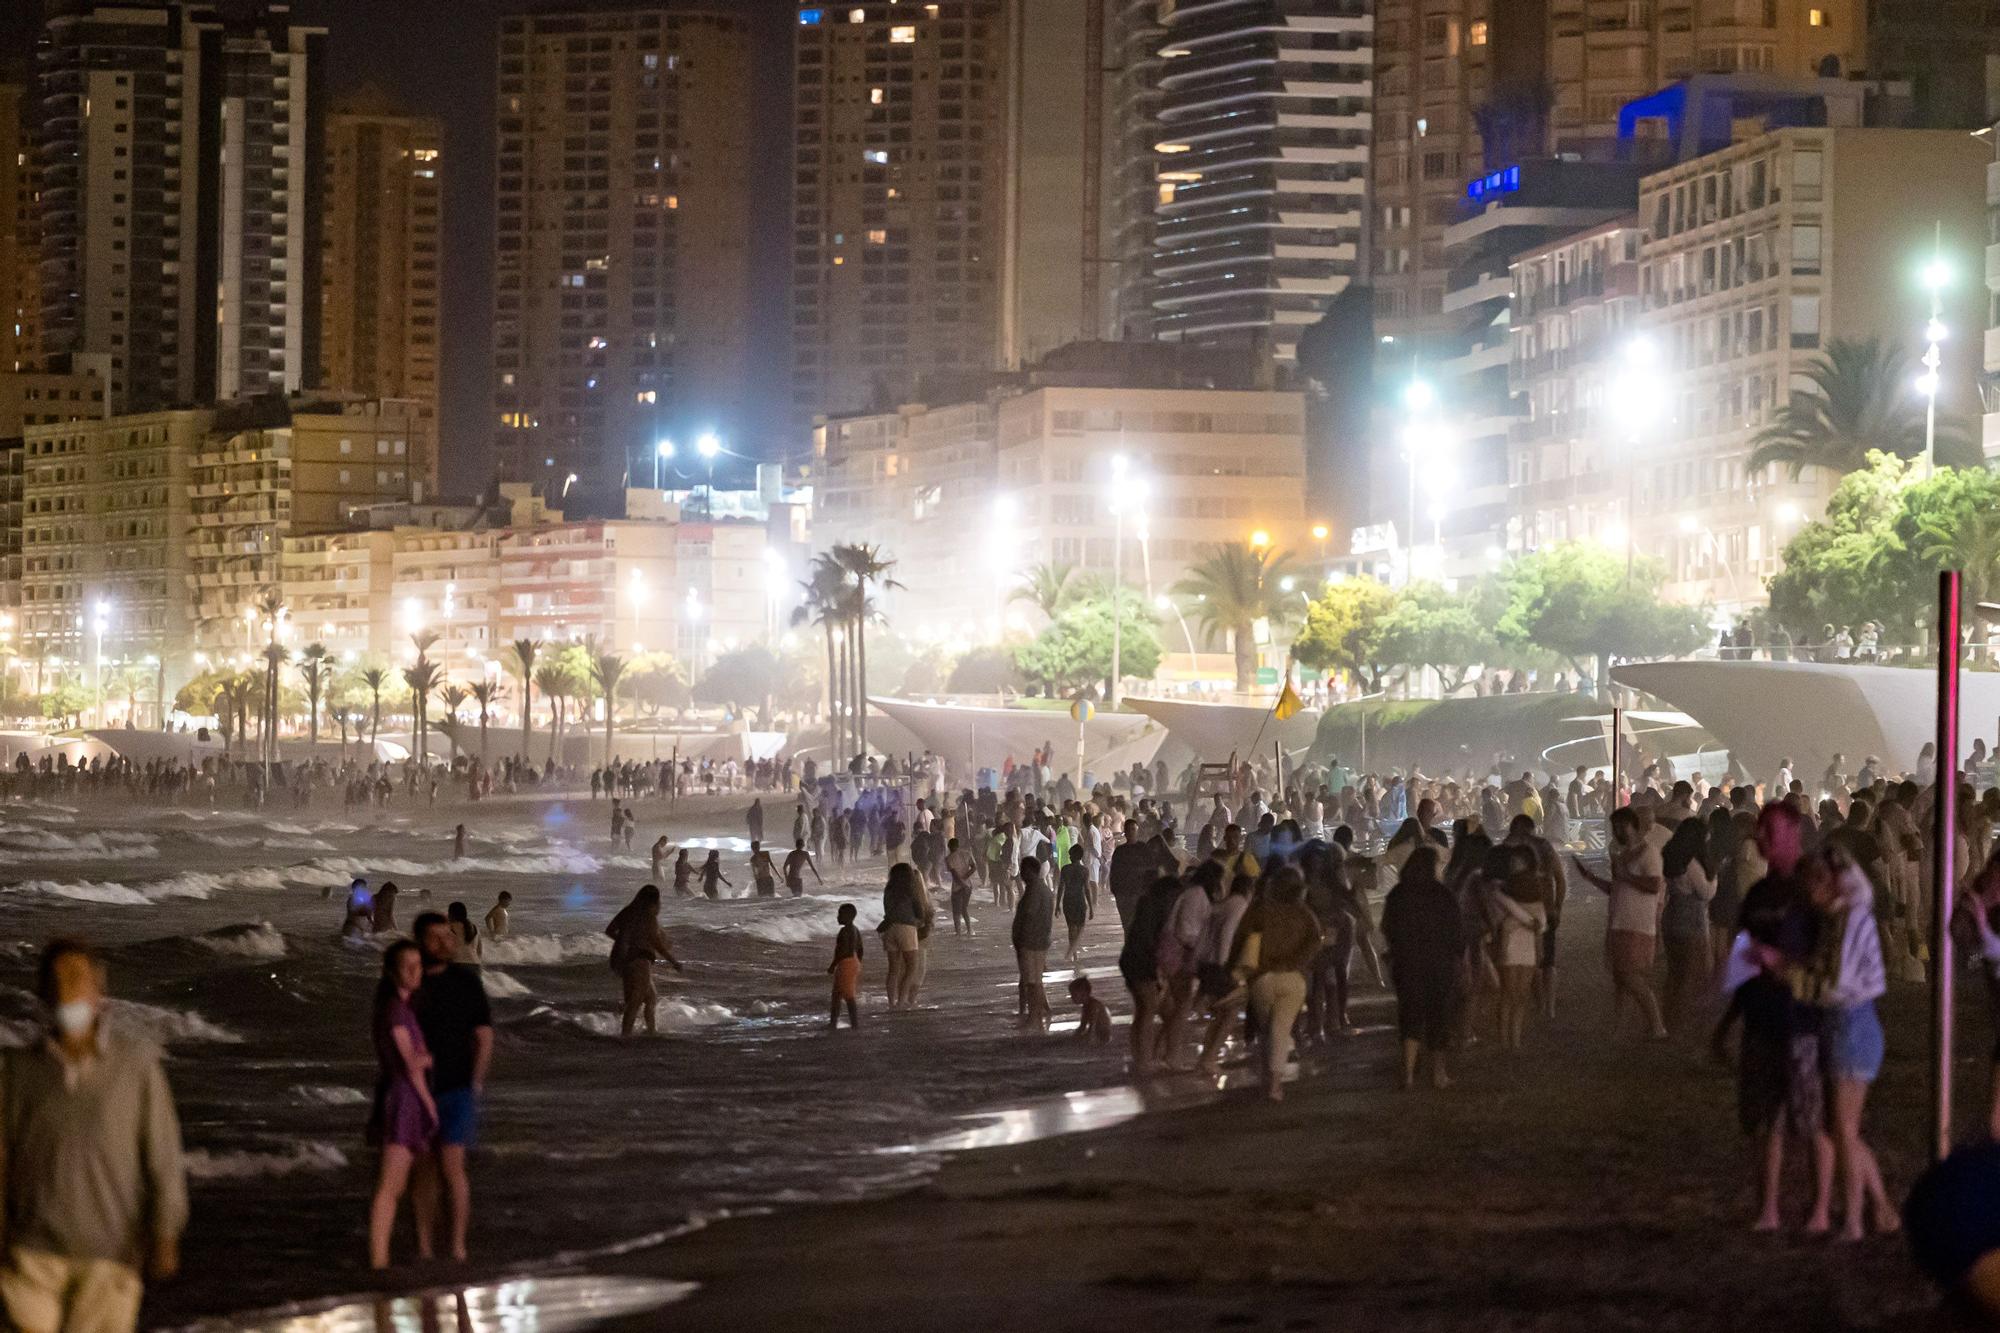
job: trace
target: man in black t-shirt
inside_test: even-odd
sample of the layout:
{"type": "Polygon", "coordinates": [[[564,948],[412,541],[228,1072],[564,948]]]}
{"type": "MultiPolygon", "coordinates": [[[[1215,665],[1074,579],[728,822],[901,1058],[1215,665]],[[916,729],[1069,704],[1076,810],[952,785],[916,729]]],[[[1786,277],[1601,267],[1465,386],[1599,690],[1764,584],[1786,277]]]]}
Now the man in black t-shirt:
{"type": "Polygon", "coordinates": [[[477,970],[454,962],[458,940],[446,916],[426,912],[417,918],[413,932],[424,959],[424,979],[415,997],[415,1011],[433,1061],[431,1083],[439,1118],[439,1146],[436,1156],[422,1158],[414,1178],[413,1199],[420,1257],[430,1258],[438,1213],[440,1174],[451,1195],[451,1257],[465,1260],[470,1211],[470,1189],[465,1155],[476,1134],[478,1106],[490,1064],[493,1042],[493,1024],[489,1003],[477,970]]]}

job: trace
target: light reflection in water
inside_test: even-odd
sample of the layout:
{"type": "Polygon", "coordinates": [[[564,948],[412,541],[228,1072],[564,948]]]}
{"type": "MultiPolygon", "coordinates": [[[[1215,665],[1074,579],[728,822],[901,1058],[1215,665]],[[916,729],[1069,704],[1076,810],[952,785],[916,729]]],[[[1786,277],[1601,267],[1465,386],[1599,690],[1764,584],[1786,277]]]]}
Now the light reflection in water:
{"type": "Polygon", "coordinates": [[[587,1275],[521,1279],[455,1290],[437,1290],[403,1296],[363,1297],[313,1309],[248,1315],[194,1325],[182,1333],[392,1333],[563,1333],[678,1302],[694,1291],[697,1284],[621,1277],[587,1275]]]}
{"type": "Polygon", "coordinates": [[[1194,1077],[1158,1086],[1125,1085],[1090,1091],[1074,1091],[1055,1097],[966,1117],[968,1128],[888,1151],[924,1153],[964,1151],[995,1147],[1108,1128],[1149,1112],[1194,1105],[1213,1099],[1221,1082],[1194,1077]]]}

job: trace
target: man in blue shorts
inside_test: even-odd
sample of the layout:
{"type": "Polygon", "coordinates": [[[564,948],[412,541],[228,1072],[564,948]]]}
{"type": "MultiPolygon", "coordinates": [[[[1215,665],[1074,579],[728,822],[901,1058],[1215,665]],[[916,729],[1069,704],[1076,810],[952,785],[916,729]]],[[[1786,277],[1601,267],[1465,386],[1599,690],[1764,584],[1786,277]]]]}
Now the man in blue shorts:
{"type": "Polygon", "coordinates": [[[464,1261],[470,1213],[470,1189],[465,1156],[475,1136],[478,1108],[492,1056],[493,1028],[490,1007],[477,969],[454,962],[459,940],[449,920],[439,913],[423,913],[414,924],[414,934],[424,961],[424,979],[414,1001],[418,1020],[433,1060],[432,1089],[440,1120],[437,1155],[420,1160],[414,1182],[413,1199],[420,1258],[432,1258],[439,1201],[439,1176],[449,1190],[451,1207],[451,1258],[464,1261]]]}

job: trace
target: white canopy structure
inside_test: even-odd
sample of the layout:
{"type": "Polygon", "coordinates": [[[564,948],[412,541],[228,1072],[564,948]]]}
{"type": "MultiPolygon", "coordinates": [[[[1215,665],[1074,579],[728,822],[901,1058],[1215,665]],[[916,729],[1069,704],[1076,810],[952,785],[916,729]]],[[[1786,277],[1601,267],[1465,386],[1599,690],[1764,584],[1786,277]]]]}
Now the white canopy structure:
{"type": "MultiPolygon", "coordinates": [[[[1054,744],[1059,771],[1074,765],[1078,726],[1066,711],[876,697],[869,698],[871,707],[910,734],[923,748],[970,769],[999,768],[1009,755],[1019,764],[1044,743],[1054,744]]],[[[1102,779],[1135,763],[1151,763],[1167,733],[1150,718],[1132,713],[1100,711],[1083,725],[1086,768],[1102,779]]],[[[871,743],[885,745],[888,737],[871,735],[871,743]]]]}
{"type": "Polygon", "coordinates": [[[1310,747],[1317,737],[1321,711],[1307,708],[1280,722],[1273,714],[1273,703],[1224,703],[1127,696],[1125,706],[1155,719],[1202,761],[1219,762],[1234,754],[1246,760],[1270,756],[1272,744],[1282,744],[1289,755],[1310,747]]]}
{"type": "MultiPolygon", "coordinates": [[[[1693,716],[1754,776],[1765,780],[1787,758],[1799,773],[1818,773],[1840,752],[1852,772],[1869,756],[1878,756],[1891,771],[1915,771],[1922,746],[1935,738],[1936,678],[1930,671],[1896,667],[1785,662],[1681,661],[1627,665],[1612,670],[1616,682],[1654,695],[1693,716]]],[[[1960,737],[1966,750],[1976,736],[1993,737],[2000,714],[2000,673],[1967,671],[1962,678],[1960,737]]]]}

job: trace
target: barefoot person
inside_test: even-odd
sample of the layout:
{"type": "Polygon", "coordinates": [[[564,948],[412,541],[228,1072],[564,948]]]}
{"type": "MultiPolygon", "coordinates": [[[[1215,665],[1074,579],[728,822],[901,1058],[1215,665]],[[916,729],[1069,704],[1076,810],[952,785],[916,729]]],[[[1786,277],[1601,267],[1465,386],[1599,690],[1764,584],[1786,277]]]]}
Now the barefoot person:
{"type": "Polygon", "coordinates": [[[171,1279],[179,1269],[179,1239],[188,1214],[179,1125],[157,1047],[104,1023],[105,975],[95,951],[75,940],[56,940],[42,950],[35,986],[45,1028],[31,1045],[0,1051],[0,1087],[6,1114],[0,1118],[0,1200],[4,1200],[4,1268],[0,1268],[1,1325],[21,1330],[126,1333],[136,1326],[145,1275],[171,1279]]]}
{"type": "Polygon", "coordinates": [[[1079,844],[1069,848],[1068,863],[1061,868],[1061,894],[1060,905],[1068,936],[1066,962],[1077,963],[1080,940],[1090,911],[1089,877],[1085,862],[1085,848],[1079,844]]]}
{"type": "Polygon", "coordinates": [[[1305,880],[1295,867],[1282,866],[1267,880],[1261,899],[1252,902],[1239,928],[1234,962],[1239,974],[1248,977],[1249,1005],[1262,1037],[1265,1096],[1274,1103],[1283,1099],[1283,1077],[1292,1052],[1294,1024],[1306,1001],[1306,971],[1324,944],[1320,924],[1304,904],[1305,880]]]}
{"type": "Polygon", "coordinates": [[[1402,1053],[1401,1087],[1413,1087],[1421,1054],[1429,1053],[1433,1087],[1449,1087],[1446,1058],[1455,1026],[1464,945],[1463,916],[1456,898],[1437,878],[1438,853],[1427,844],[1412,850],[1385,902],[1381,925],[1389,944],[1392,982],[1396,994],[1402,1053]]]}
{"type": "Polygon", "coordinates": [[[718,885],[727,885],[733,889],[733,883],[726,878],[721,867],[719,851],[711,849],[700,869],[700,876],[704,895],[711,900],[720,898],[718,885]]]}
{"type": "Polygon", "coordinates": [[[434,1151],[439,1115],[428,1084],[432,1060],[411,1003],[423,979],[423,958],[415,942],[400,939],[384,952],[381,978],[376,991],[372,1023],[378,1077],[367,1137],[381,1152],[369,1223],[369,1262],[374,1269],[388,1268],[395,1217],[415,1161],[434,1151]]]}
{"type": "Polygon", "coordinates": [[[1648,838],[1639,818],[1630,807],[1620,807],[1610,817],[1609,877],[1598,875],[1573,856],[1577,871],[1612,899],[1605,952],[1614,985],[1612,1031],[1616,1036],[1624,999],[1632,999],[1651,1039],[1663,1039],[1668,1035],[1651,980],[1665,880],[1661,850],[1648,838]]]}
{"type": "Polygon", "coordinates": [[[1102,1046],[1109,1044],[1113,1026],[1109,1008],[1092,994],[1092,984],[1088,976],[1079,976],[1072,979],[1068,987],[1069,996],[1079,1007],[1077,1040],[1102,1046]]]}
{"type": "Polygon", "coordinates": [[[613,940],[609,965],[621,978],[622,1005],[621,1036],[631,1036],[636,1020],[643,1016],[646,1034],[655,1035],[657,994],[653,978],[653,964],[663,959],[678,972],[684,972],[659,922],[660,894],[657,886],[649,883],[613,918],[604,932],[613,940]]]}
{"type": "Polygon", "coordinates": [[[493,1052],[493,1023],[489,1003],[477,970],[454,962],[460,936],[445,916],[433,912],[418,915],[413,933],[424,960],[424,978],[413,1004],[432,1058],[431,1089],[438,1116],[437,1152],[417,1163],[414,1199],[420,1257],[429,1257],[439,1209],[440,1177],[451,1198],[450,1257],[465,1260],[471,1197],[465,1157],[476,1136],[478,1109],[493,1052]]]}
{"type": "Polygon", "coordinates": [[[853,904],[844,902],[838,910],[837,917],[839,924],[833,960],[828,970],[832,980],[832,997],[829,1030],[837,1030],[842,1006],[846,1007],[851,1029],[859,1026],[858,1010],[859,990],[864,954],[864,940],[855,923],[857,911],[853,904]]]}
{"type": "Polygon", "coordinates": [[[787,856],[783,864],[783,875],[791,896],[800,897],[804,891],[803,874],[810,869],[816,883],[823,888],[824,884],[811,855],[807,850],[804,839],[795,839],[795,847],[787,856]]]}
{"type": "Polygon", "coordinates": [[[883,895],[883,917],[880,930],[887,959],[885,986],[887,1002],[892,1010],[914,1001],[916,982],[915,973],[921,941],[919,931],[926,919],[927,907],[921,882],[914,868],[906,862],[899,862],[890,867],[883,895]]]}
{"type": "Polygon", "coordinates": [[[1012,944],[1017,958],[1018,980],[1017,1016],[1026,1023],[1046,1031],[1051,1017],[1043,979],[1053,928],[1054,902],[1044,877],[1040,860],[1028,856],[1020,862],[1019,871],[1022,887],[1012,924],[1012,944]]]}
{"type": "Polygon", "coordinates": [[[949,901],[955,935],[962,933],[968,936],[973,935],[973,922],[969,909],[972,891],[972,877],[975,872],[975,860],[956,837],[948,840],[948,848],[945,866],[950,882],[949,901]]]}

